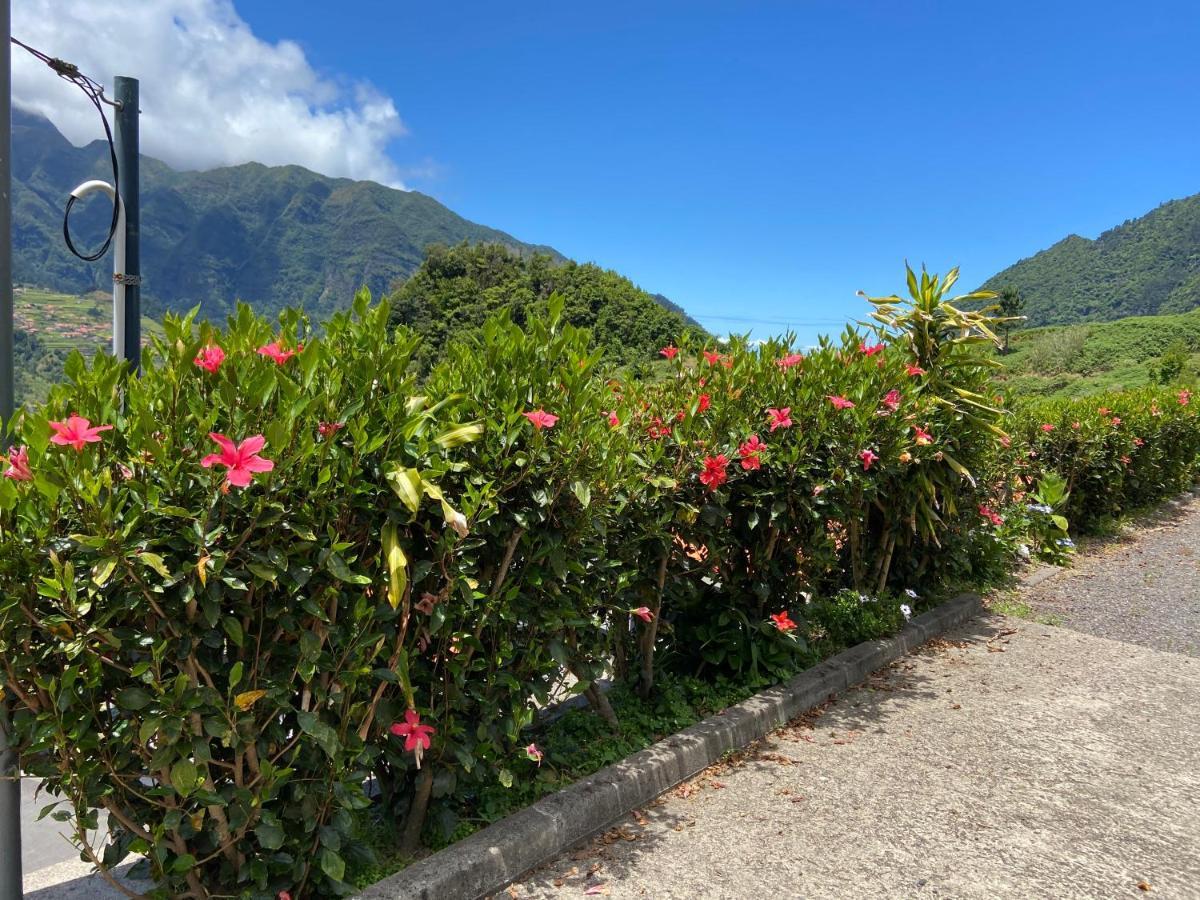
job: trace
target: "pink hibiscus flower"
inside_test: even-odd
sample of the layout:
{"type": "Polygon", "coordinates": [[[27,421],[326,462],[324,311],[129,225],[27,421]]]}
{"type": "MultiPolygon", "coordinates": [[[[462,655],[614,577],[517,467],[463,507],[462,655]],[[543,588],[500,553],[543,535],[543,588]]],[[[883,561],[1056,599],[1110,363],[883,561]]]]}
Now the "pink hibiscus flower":
{"type": "Polygon", "coordinates": [[[405,721],[401,723],[394,723],[389,727],[392,735],[405,738],[404,748],[406,752],[418,749],[427,750],[431,747],[431,736],[437,732],[435,728],[421,723],[419,715],[415,709],[408,709],[405,714],[405,721]]]}
{"type": "Polygon", "coordinates": [[[653,619],[653,613],[647,606],[641,606],[640,607],[630,610],[630,613],[640,618],[645,622],[650,623],[653,619]]]}
{"type": "Polygon", "coordinates": [[[788,611],[785,610],[769,616],[778,630],[782,632],[787,632],[793,630],[799,626],[791,619],[788,611]]]}
{"type": "Polygon", "coordinates": [[[534,425],[535,429],[540,430],[552,427],[557,423],[559,417],[540,409],[521,414],[526,418],[534,425]]]}
{"type": "Polygon", "coordinates": [[[225,354],[222,348],[217,345],[208,345],[200,350],[194,360],[195,365],[211,373],[216,373],[225,359],[225,354]]]}
{"type": "Polygon", "coordinates": [[[767,414],[771,432],[781,428],[791,427],[793,423],[790,417],[790,408],[767,408],[767,414]]]}
{"type": "Polygon", "coordinates": [[[257,353],[271,359],[278,365],[282,365],[303,349],[303,344],[298,345],[295,350],[285,349],[282,348],[280,342],[275,341],[258,348],[257,353]]]}
{"type": "Polygon", "coordinates": [[[254,474],[274,470],[274,461],[259,456],[259,452],[266,444],[264,435],[255,435],[247,438],[238,444],[224,435],[217,433],[210,433],[210,437],[221,449],[221,453],[207,455],[201,461],[201,467],[208,468],[215,464],[227,467],[226,480],[229,485],[246,488],[250,484],[254,474]]]}
{"type": "Polygon", "coordinates": [[[678,348],[673,345],[669,345],[659,350],[659,354],[669,360],[674,359],[679,352],[678,348]]]}
{"type": "Polygon", "coordinates": [[[101,441],[100,433],[112,429],[112,425],[91,426],[90,420],[71,413],[66,422],[50,421],[49,425],[55,433],[51,438],[51,442],[58,445],[73,447],[77,452],[81,452],[85,447],[87,443],[95,443],[101,441]]]}
{"type": "Polygon", "coordinates": [[[711,491],[715,491],[717,487],[725,483],[728,477],[727,468],[729,460],[723,453],[716,456],[707,456],[703,461],[703,468],[698,479],[711,491]]]}
{"type": "Polygon", "coordinates": [[[3,472],[3,477],[16,481],[31,481],[34,477],[29,465],[27,447],[22,446],[9,449],[8,454],[9,467],[3,472]]]}
{"type": "Polygon", "coordinates": [[[854,408],[855,404],[843,396],[839,395],[827,395],[827,398],[835,409],[842,410],[854,408]]]}
{"type": "Polygon", "coordinates": [[[860,452],[859,456],[862,461],[864,471],[869,470],[871,466],[879,457],[869,448],[860,452]]]}

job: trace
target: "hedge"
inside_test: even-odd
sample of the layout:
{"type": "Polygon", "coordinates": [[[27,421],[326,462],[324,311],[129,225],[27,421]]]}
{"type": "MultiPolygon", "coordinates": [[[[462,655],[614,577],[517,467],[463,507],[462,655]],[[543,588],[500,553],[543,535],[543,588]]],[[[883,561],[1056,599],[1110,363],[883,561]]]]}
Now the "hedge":
{"type": "Polygon", "coordinates": [[[787,340],[663,347],[667,377],[646,383],[606,366],[584,332],[561,323],[561,305],[521,328],[499,317],[472,340],[451,346],[425,380],[413,376],[417,340],[364,295],[317,334],[299,313],[287,312],[275,328],[242,306],[225,330],[170,316],[135,380],[112,358],[73,359],[46,405],[9,423],[15,446],[0,486],[0,651],[25,769],[41,779],[82,843],[103,809],[110,816],[110,845],[82,851],[104,869],[132,850],[169,895],[344,896],[348,869],[370,862],[355,836],[355,815],[374,801],[397,824],[396,842],[410,852],[433,830],[454,833],[457,814],[485,791],[529,775],[543,759],[528,737],[538,706],[581,693],[614,730],[622,724],[595,683],[607,674],[651,696],[658,672],[750,679],[783,675],[809,662],[808,640],[851,638],[860,610],[879,628],[899,624],[923,594],[1006,566],[1023,542],[1041,554],[1058,552],[1063,513],[1086,524],[1184,485],[1194,474],[1200,430],[1193,405],[1166,394],[1121,396],[1107,424],[1079,417],[1089,453],[1066,442],[1074,406],[1006,414],[989,389],[993,319],[962,308],[987,295],[948,296],[954,280],[909,273],[909,296],[873,299],[873,322],[800,355],[787,340]],[[1112,453],[1130,457],[1113,488],[1112,453]]]}

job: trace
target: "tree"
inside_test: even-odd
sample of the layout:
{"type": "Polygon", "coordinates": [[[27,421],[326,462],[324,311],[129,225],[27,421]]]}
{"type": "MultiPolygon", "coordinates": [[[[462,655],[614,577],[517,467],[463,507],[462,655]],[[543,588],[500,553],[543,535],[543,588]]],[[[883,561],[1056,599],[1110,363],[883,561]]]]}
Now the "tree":
{"type": "Polygon", "coordinates": [[[1024,318],[1020,315],[1026,303],[1018,288],[1010,285],[1002,288],[998,293],[998,305],[1001,317],[1015,321],[1002,322],[1000,326],[1003,336],[1003,342],[1002,353],[1008,353],[1010,349],[1009,343],[1011,331],[1019,327],[1019,322],[1014,320],[1024,318]]]}

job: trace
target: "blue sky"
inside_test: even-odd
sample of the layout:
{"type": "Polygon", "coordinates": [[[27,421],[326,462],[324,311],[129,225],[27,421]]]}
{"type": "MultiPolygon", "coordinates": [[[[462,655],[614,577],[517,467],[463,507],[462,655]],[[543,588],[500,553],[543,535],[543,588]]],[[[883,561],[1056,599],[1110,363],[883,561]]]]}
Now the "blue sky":
{"type": "Polygon", "coordinates": [[[431,194],[467,217],[622,272],[646,288],[672,297],[714,330],[773,332],[792,322],[806,342],[821,324],[863,314],[856,290],[885,294],[901,288],[903,259],[938,270],[960,264],[965,287],[1073,232],[1089,237],[1170,199],[1200,191],[1200,10],[1195,3],[756,2],[444,3],[237,0],[236,9],[260,40],[296,40],[316,71],[332,79],[366,80],[392,100],[408,131],[386,148],[408,185],[431,194]]]}

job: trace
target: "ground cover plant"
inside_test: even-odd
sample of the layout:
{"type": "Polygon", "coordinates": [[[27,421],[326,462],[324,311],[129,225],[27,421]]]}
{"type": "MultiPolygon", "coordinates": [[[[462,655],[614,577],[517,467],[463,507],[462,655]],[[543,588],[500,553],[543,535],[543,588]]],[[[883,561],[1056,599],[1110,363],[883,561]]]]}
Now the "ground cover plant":
{"type": "Polygon", "coordinates": [[[68,361],[67,381],[10,425],[13,446],[0,482],[0,656],[24,761],[83,839],[103,810],[113,823],[110,846],[86,850],[102,868],[129,851],[142,855],[161,892],[175,896],[341,896],[366,878],[393,867],[425,846],[439,846],[522,802],[850,643],[891,632],[948,586],[1000,573],[1022,553],[1061,560],[1075,531],[1188,484],[1195,473],[1200,427],[1189,392],[1166,387],[1112,399],[1009,408],[993,389],[996,337],[986,295],[951,296],[954,279],[909,272],[907,296],[871,299],[871,320],[801,355],[787,341],[716,343],[692,332],[660,348],[669,375],[645,382],[607,364],[585,331],[565,323],[561,298],[519,325],[502,315],[448,349],[426,377],[416,335],[388,326],[389,308],[363,297],[318,333],[291,311],[274,325],[241,308],[223,330],[170,316],[136,380],[109,357],[68,361]],[[536,710],[575,694],[589,706],[548,728],[536,710]]]}

